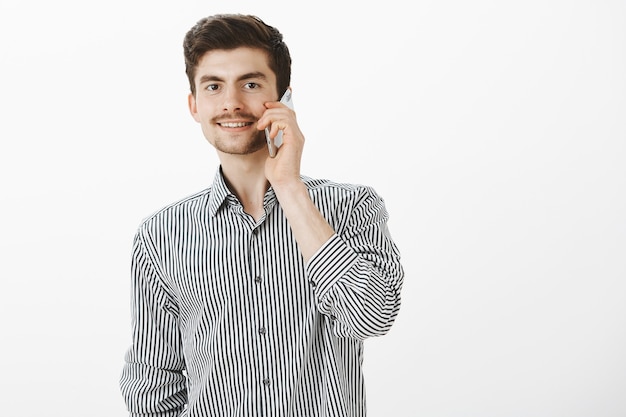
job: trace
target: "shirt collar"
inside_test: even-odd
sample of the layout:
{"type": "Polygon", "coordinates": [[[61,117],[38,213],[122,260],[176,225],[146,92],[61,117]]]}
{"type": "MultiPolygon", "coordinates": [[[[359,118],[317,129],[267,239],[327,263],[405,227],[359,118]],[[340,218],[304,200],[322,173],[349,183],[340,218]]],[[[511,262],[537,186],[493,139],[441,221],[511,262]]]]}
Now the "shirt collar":
{"type": "MultiPolygon", "coordinates": [[[[220,165],[215,175],[209,198],[209,208],[211,216],[215,216],[222,206],[226,203],[235,204],[239,204],[237,197],[232,193],[226,184],[223,175],[222,170],[220,165]]],[[[275,193],[271,185],[267,191],[266,191],[264,199],[264,206],[268,212],[273,208],[277,201],[275,193]]]]}
{"type": "Polygon", "coordinates": [[[223,176],[222,171],[220,166],[217,171],[215,175],[213,183],[211,189],[212,190],[209,197],[209,207],[211,216],[215,216],[228,197],[233,198],[235,197],[230,191],[226,185],[223,176]]]}

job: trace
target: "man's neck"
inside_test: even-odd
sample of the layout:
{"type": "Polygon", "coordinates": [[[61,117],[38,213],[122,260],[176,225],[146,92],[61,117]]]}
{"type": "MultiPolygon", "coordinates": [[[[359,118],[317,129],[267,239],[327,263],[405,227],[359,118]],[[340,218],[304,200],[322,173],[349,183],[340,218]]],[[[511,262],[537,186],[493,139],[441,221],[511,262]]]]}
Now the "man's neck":
{"type": "Polygon", "coordinates": [[[269,187],[269,183],[264,174],[264,161],[256,158],[237,158],[232,156],[221,158],[221,166],[223,175],[226,183],[233,194],[235,194],[242,204],[245,212],[249,214],[257,221],[264,213],[263,203],[266,191],[269,187]]]}

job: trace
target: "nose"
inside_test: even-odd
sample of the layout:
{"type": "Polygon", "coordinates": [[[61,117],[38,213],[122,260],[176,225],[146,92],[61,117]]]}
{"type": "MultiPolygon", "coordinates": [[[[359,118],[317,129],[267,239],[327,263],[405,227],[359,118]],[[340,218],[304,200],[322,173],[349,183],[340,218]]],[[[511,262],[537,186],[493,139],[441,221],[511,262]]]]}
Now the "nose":
{"type": "Polygon", "coordinates": [[[226,91],[224,95],[223,107],[223,111],[229,112],[230,111],[240,111],[243,107],[243,103],[240,91],[236,89],[232,88],[226,91]]]}

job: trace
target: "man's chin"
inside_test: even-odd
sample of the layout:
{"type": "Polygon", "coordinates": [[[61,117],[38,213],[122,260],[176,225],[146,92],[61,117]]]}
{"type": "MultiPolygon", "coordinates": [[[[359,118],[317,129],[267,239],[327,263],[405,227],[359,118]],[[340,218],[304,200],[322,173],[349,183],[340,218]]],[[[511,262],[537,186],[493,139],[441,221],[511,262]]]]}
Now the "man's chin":
{"type": "Polygon", "coordinates": [[[248,155],[253,154],[266,149],[267,147],[267,143],[264,135],[261,137],[255,137],[253,141],[249,142],[246,144],[241,143],[237,144],[233,143],[221,143],[219,142],[215,144],[216,149],[223,153],[234,155],[248,155]]]}

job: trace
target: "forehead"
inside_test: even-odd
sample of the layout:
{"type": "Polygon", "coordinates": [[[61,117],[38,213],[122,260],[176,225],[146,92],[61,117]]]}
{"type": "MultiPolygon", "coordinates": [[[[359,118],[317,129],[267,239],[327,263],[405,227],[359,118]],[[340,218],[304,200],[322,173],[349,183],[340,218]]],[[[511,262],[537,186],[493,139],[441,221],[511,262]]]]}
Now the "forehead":
{"type": "Polygon", "coordinates": [[[213,50],[206,53],[199,61],[196,72],[196,82],[201,78],[212,77],[216,77],[226,80],[237,79],[246,74],[257,73],[261,73],[269,80],[276,80],[275,75],[269,66],[269,59],[266,52],[260,49],[244,47],[240,47],[232,50],[213,50]]]}

